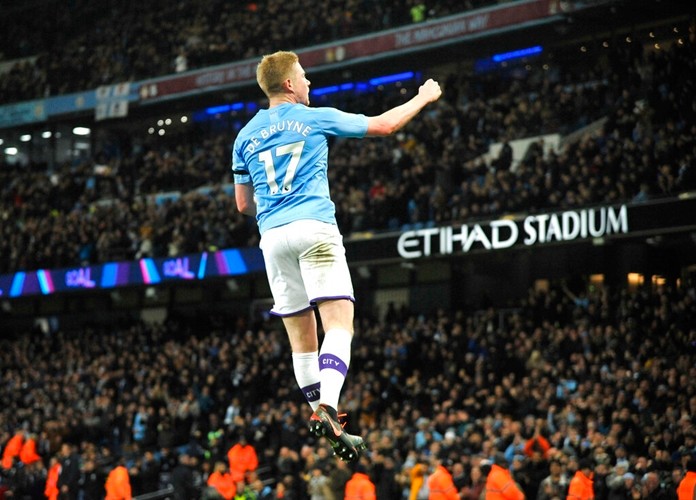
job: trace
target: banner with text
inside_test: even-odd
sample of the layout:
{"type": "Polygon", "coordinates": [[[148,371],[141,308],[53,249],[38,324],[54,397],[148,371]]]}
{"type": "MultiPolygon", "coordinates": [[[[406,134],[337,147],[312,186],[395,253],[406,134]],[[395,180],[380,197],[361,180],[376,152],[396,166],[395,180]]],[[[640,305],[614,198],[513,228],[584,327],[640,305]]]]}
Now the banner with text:
{"type": "Polygon", "coordinates": [[[131,88],[131,83],[127,82],[114,85],[104,86],[99,86],[96,91],[95,121],[98,121],[110,118],[120,118],[128,115],[129,99],[131,88]]]}
{"type": "Polygon", "coordinates": [[[438,226],[423,226],[408,228],[397,234],[369,235],[346,240],[346,250],[350,263],[426,258],[462,255],[473,252],[486,252],[517,248],[526,248],[542,245],[575,243],[585,241],[608,241],[615,238],[639,237],[696,230],[696,195],[688,197],[638,204],[627,204],[574,209],[563,211],[505,217],[462,224],[438,226]]]}
{"type": "Polygon", "coordinates": [[[0,128],[8,127],[26,124],[39,123],[46,120],[46,109],[44,100],[36,100],[1,106],[0,107],[0,128]]]}
{"type": "MultiPolygon", "coordinates": [[[[387,58],[413,51],[437,47],[499,33],[508,30],[516,30],[561,20],[564,14],[590,7],[587,2],[574,3],[557,0],[519,0],[398,28],[297,50],[304,67],[319,70],[329,70],[335,67],[387,58]]],[[[0,129],[30,123],[40,123],[52,118],[76,113],[93,112],[96,120],[127,116],[130,106],[136,101],[145,104],[197,94],[203,91],[253,84],[258,58],[130,83],[106,86],[62,96],[52,96],[45,99],[0,106],[0,129]]]]}
{"type": "MultiPolygon", "coordinates": [[[[304,68],[329,68],[337,63],[342,65],[395,56],[400,53],[460,41],[489,32],[506,28],[518,29],[529,23],[547,22],[557,18],[565,11],[572,9],[572,5],[554,0],[525,0],[476,10],[365,36],[357,37],[297,51],[304,68]]],[[[140,99],[144,102],[176,97],[202,90],[255,82],[255,73],[258,58],[251,60],[228,64],[184,74],[143,81],[140,86],[140,99]]]]}
{"type": "MultiPolygon", "coordinates": [[[[636,237],[644,238],[662,234],[696,231],[696,192],[677,199],[659,200],[645,203],[600,206],[492,219],[460,224],[405,229],[401,232],[347,238],[344,244],[350,265],[464,255],[473,252],[503,251],[518,248],[531,248],[542,245],[558,245],[636,237]]],[[[125,286],[152,285],[229,276],[235,276],[264,271],[265,265],[260,248],[253,247],[215,251],[169,258],[145,258],[140,260],[61,269],[25,271],[0,276],[0,299],[40,294],[45,295],[68,291],[108,289],[125,286]]]]}
{"type": "Polygon", "coordinates": [[[13,298],[34,295],[48,295],[61,292],[108,289],[126,286],[149,285],[156,285],[169,282],[201,280],[218,277],[237,276],[263,271],[265,267],[261,251],[257,248],[245,248],[241,249],[231,249],[167,258],[145,258],[135,261],[113,262],[100,265],[58,269],[43,269],[4,275],[0,275],[0,298],[13,298]]]}

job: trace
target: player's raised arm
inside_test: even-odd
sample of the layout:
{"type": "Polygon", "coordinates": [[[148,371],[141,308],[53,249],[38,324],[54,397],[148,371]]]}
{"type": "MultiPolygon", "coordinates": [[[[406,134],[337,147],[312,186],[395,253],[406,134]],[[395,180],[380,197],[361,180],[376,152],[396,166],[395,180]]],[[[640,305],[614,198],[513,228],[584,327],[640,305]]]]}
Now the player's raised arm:
{"type": "Polygon", "coordinates": [[[395,107],[377,116],[372,117],[368,117],[368,123],[367,136],[384,136],[392,134],[399,130],[418,114],[426,105],[437,100],[442,93],[438,82],[428,79],[419,89],[418,94],[405,103],[395,107]]]}

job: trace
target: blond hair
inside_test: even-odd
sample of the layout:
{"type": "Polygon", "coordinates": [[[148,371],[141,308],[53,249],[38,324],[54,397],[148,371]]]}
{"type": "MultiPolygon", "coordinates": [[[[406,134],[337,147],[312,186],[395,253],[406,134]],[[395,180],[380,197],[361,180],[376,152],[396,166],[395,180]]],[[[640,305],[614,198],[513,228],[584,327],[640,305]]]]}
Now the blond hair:
{"type": "Polygon", "coordinates": [[[278,51],[272,54],[265,55],[257,67],[257,82],[268,98],[283,91],[283,82],[292,76],[293,65],[299,61],[298,55],[293,52],[285,51],[278,51]]]}

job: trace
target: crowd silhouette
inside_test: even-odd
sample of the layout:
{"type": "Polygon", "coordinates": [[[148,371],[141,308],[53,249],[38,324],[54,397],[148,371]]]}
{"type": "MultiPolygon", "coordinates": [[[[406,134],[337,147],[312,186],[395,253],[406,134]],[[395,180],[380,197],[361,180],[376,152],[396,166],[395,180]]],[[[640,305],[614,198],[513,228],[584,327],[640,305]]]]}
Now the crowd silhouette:
{"type": "MultiPolygon", "coordinates": [[[[632,478],[641,498],[660,498],[646,489],[655,488],[671,499],[688,461],[696,456],[696,367],[696,289],[691,282],[657,288],[593,287],[580,300],[564,286],[552,286],[548,291],[532,290],[511,310],[421,312],[392,307],[383,318],[364,316],[358,319],[352,373],[343,391],[350,427],[363,433],[370,448],[360,462],[384,498],[406,498],[412,482],[411,472],[418,463],[428,470],[435,460],[448,466],[463,494],[475,490],[485,461],[504,457],[528,498],[566,498],[542,495],[539,487],[552,472],[566,482],[584,458],[591,460],[598,499],[609,498],[632,478]]],[[[2,442],[5,447],[15,432],[35,441],[38,459],[25,466],[18,455],[3,468],[2,483],[20,495],[44,486],[50,460],[79,462],[69,487],[83,489],[92,470],[97,477],[95,489],[102,488],[106,473],[121,461],[129,472],[134,496],[173,484],[176,467],[187,467],[195,490],[201,492],[216,463],[227,463],[227,452],[239,442],[253,446],[259,465],[243,473],[243,486],[275,495],[279,489],[290,489],[304,499],[315,475],[325,475],[339,491],[352,471],[330,455],[330,448],[310,435],[305,424],[311,412],[293,381],[291,362],[283,356],[285,338],[278,322],[249,323],[246,318],[185,318],[172,316],[162,324],[129,323],[87,326],[76,331],[36,334],[2,342],[2,442]]]]}
{"type": "MultiPolygon", "coordinates": [[[[275,321],[252,322],[248,317],[170,317],[160,325],[129,321],[89,324],[74,331],[33,332],[0,341],[0,452],[0,494],[8,498],[104,498],[108,474],[124,466],[134,496],[171,487],[175,498],[219,498],[208,480],[232,473],[228,453],[236,445],[253,447],[259,462],[231,483],[238,498],[343,498],[346,483],[356,472],[372,479],[379,499],[416,498],[422,479],[440,465],[450,470],[461,499],[477,499],[491,461],[507,464],[527,498],[564,498],[571,477],[583,464],[592,467],[596,499],[633,498],[671,499],[691,460],[696,459],[696,287],[685,279],[658,287],[603,286],[585,289],[581,300],[558,282],[546,290],[531,289],[512,309],[433,311],[390,308],[385,317],[363,315],[357,319],[351,373],[344,389],[349,430],[363,434],[370,450],[355,469],[333,458],[325,443],[312,438],[305,426],[311,412],[296,387],[282,329],[275,321]]],[[[453,73],[444,81],[445,98],[396,136],[382,140],[332,143],[329,175],[339,223],[345,235],[499,216],[507,213],[548,211],[602,203],[639,203],[696,189],[696,109],[693,90],[696,60],[693,26],[689,35],[652,50],[639,43],[611,43],[566,60],[549,58],[481,73],[453,73]],[[600,120],[604,122],[554,149],[537,137],[519,159],[512,156],[510,141],[549,134],[569,135],[600,120]],[[501,153],[487,157],[491,144],[502,144],[501,153]]],[[[237,130],[222,133],[179,135],[173,140],[142,137],[143,148],[55,165],[0,163],[0,273],[171,255],[257,244],[256,224],[236,211],[230,188],[230,146],[237,130]]],[[[249,2],[240,9],[234,2],[93,4],[77,0],[66,9],[50,1],[45,7],[54,15],[34,16],[19,8],[0,20],[3,60],[28,57],[0,76],[0,102],[9,103],[254,57],[271,50],[279,36],[284,46],[300,47],[455,13],[493,2],[394,2],[336,1],[321,3],[312,17],[295,2],[249,2]],[[45,29],[49,21],[67,29],[45,29]],[[316,23],[333,15],[336,22],[316,23]]],[[[415,88],[409,82],[357,96],[347,93],[313,98],[313,105],[332,104],[354,112],[377,113],[415,88]]]]}
{"type": "Polygon", "coordinates": [[[242,4],[212,0],[174,3],[161,1],[146,3],[109,1],[98,4],[78,0],[68,5],[45,2],[39,17],[32,9],[10,8],[0,21],[0,62],[10,62],[9,70],[0,74],[0,102],[9,103],[65,94],[117,83],[141,80],[260,56],[274,51],[279,44],[297,49],[440,17],[494,4],[496,0],[437,0],[430,2],[400,0],[386,3],[361,0],[332,0],[312,6],[312,14],[307,16],[307,7],[300,1],[250,1],[242,4]]]}

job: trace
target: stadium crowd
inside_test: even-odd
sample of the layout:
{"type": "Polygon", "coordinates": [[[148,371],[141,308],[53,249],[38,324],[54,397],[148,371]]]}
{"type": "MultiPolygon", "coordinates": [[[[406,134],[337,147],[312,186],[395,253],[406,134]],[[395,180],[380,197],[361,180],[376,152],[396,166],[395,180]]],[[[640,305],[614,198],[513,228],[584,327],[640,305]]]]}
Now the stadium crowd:
{"type": "MultiPolygon", "coordinates": [[[[330,456],[326,443],[312,439],[306,427],[310,412],[296,387],[281,328],[272,322],[251,325],[246,318],[169,318],[164,324],[94,324],[77,332],[33,333],[18,339],[0,339],[0,453],[0,491],[6,498],[103,498],[108,473],[123,466],[135,496],[174,485],[174,498],[215,497],[209,486],[211,478],[232,478],[226,494],[242,498],[343,498],[348,478],[363,473],[374,482],[379,499],[415,498],[423,477],[439,465],[448,467],[462,499],[478,499],[490,461],[507,464],[528,498],[563,498],[572,473],[589,460],[597,499],[634,498],[671,499],[690,459],[696,459],[696,288],[689,282],[657,288],[589,290],[585,300],[576,300],[560,285],[547,292],[530,290],[513,314],[501,312],[390,310],[385,318],[359,318],[350,376],[344,389],[349,429],[365,436],[370,450],[354,469],[330,456]]],[[[644,53],[639,43],[611,47],[570,65],[556,62],[479,75],[451,75],[445,83],[445,100],[399,135],[383,141],[344,141],[333,144],[329,174],[343,234],[494,216],[510,212],[560,209],[595,203],[637,202],[696,189],[695,41],[690,37],[661,50],[644,53]],[[556,132],[566,135],[605,116],[602,128],[551,153],[537,140],[518,164],[508,148],[491,160],[480,159],[491,144],[556,132]]],[[[232,132],[203,139],[178,137],[176,145],[151,140],[142,151],[54,166],[0,164],[0,273],[252,245],[258,240],[254,222],[238,214],[228,189],[232,132]],[[183,196],[163,196],[174,189],[183,196]]],[[[492,2],[435,2],[428,9],[415,2],[391,2],[392,11],[373,11],[387,4],[362,1],[326,2],[315,7],[347,14],[321,27],[293,2],[249,2],[243,10],[230,11],[234,3],[207,1],[191,7],[183,3],[72,2],[81,15],[50,2],[56,16],[2,17],[5,57],[40,55],[0,75],[0,100],[4,103],[178,71],[176,59],[188,69],[260,55],[268,48],[248,39],[273,41],[272,32],[297,47],[443,15],[492,2]],[[41,23],[58,21],[75,29],[43,30],[41,23]]],[[[325,97],[316,104],[340,104],[351,111],[378,112],[400,96],[397,88],[366,95],[325,97]]]]}
{"type": "Polygon", "coordinates": [[[257,57],[277,50],[278,45],[300,48],[440,17],[496,3],[496,0],[435,0],[427,2],[408,0],[377,2],[366,0],[334,0],[312,4],[310,16],[306,5],[299,1],[269,1],[227,2],[212,0],[193,2],[127,2],[111,1],[96,3],[78,0],[67,5],[53,2],[44,2],[42,16],[37,16],[34,9],[8,8],[0,20],[0,62],[12,63],[8,71],[0,73],[0,102],[9,103],[65,94],[128,81],[137,81],[178,72],[257,57]]]}
{"type": "MultiPolygon", "coordinates": [[[[696,188],[696,115],[693,92],[696,56],[693,39],[645,54],[638,43],[618,46],[569,64],[533,65],[479,75],[451,75],[445,84],[445,99],[399,134],[383,140],[335,142],[331,149],[330,183],[340,225],[345,235],[363,231],[383,231],[450,221],[462,222],[514,212],[535,212],[601,203],[638,202],[656,197],[671,196],[696,188]],[[522,159],[513,161],[509,141],[551,133],[567,134],[604,117],[603,126],[553,151],[540,138],[531,144],[522,159]],[[503,143],[500,154],[490,159],[483,157],[493,143],[503,143]]],[[[257,240],[255,224],[235,211],[230,185],[230,146],[236,130],[201,138],[199,134],[178,136],[169,142],[148,136],[136,151],[111,155],[99,150],[88,160],[52,166],[2,164],[0,174],[0,272],[80,265],[148,256],[161,257],[219,248],[253,245],[257,240]],[[175,198],[160,195],[173,190],[184,194],[175,198]]],[[[348,110],[377,114],[401,96],[399,86],[362,95],[321,96],[314,105],[337,105],[348,110]]]]}
{"type": "Polygon", "coordinates": [[[370,448],[355,470],[331,456],[329,445],[310,436],[306,424],[311,412],[295,382],[280,322],[217,317],[188,319],[173,316],[161,324],[127,323],[89,326],[75,332],[38,333],[1,341],[0,444],[3,448],[2,486],[15,494],[6,498],[40,498],[52,463],[64,466],[56,484],[83,498],[102,498],[106,474],[120,463],[126,467],[134,496],[174,484],[174,498],[197,498],[214,472],[238,474],[234,487],[241,498],[307,498],[320,482],[335,492],[311,498],[342,498],[346,480],[358,469],[374,481],[379,499],[403,499],[437,464],[448,467],[462,498],[478,498],[488,460],[505,460],[527,498],[563,498],[569,479],[582,461],[591,460],[596,498],[671,498],[689,460],[696,458],[696,287],[686,281],[679,287],[625,289],[593,288],[577,296],[561,285],[546,291],[530,290],[514,311],[415,311],[393,307],[381,318],[364,316],[357,320],[351,373],[344,390],[349,429],[365,436],[370,448]],[[32,444],[33,453],[7,452],[16,433],[32,444]]]}

